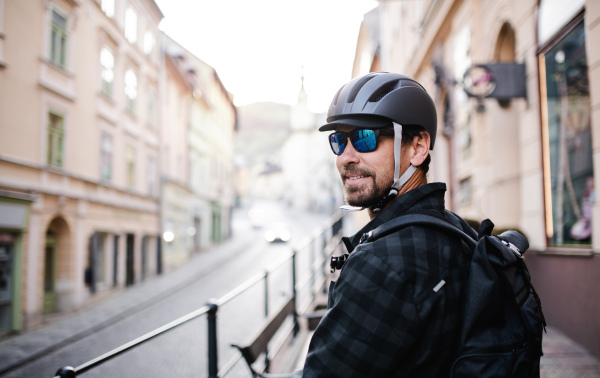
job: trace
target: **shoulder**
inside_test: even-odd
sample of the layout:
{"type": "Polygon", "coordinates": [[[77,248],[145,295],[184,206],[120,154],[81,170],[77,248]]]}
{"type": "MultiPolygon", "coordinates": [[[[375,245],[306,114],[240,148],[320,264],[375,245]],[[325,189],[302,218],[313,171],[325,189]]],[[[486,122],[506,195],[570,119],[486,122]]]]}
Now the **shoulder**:
{"type": "Polygon", "coordinates": [[[358,245],[347,262],[349,266],[353,266],[357,269],[374,276],[380,275],[388,280],[397,280],[401,284],[411,283],[417,286],[416,291],[420,291],[419,287],[426,287],[432,282],[436,283],[450,270],[467,262],[466,256],[469,252],[460,240],[435,229],[416,225],[411,225],[383,236],[372,241],[366,241],[358,245]]]}

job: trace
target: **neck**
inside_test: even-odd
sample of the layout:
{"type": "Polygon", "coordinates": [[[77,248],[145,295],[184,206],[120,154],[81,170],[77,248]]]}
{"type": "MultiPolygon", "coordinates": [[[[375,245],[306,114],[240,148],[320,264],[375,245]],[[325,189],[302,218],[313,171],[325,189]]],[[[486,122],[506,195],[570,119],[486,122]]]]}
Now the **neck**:
{"type": "MultiPolygon", "coordinates": [[[[421,167],[418,168],[406,183],[401,187],[400,186],[399,192],[396,199],[400,196],[406,193],[411,190],[415,189],[420,186],[427,184],[427,178],[425,173],[421,167]]],[[[390,205],[388,203],[382,210],[378,212],[374,212],[369,209],[368,211],[370,219],[372,219],[384,210],[390,205]]]]}

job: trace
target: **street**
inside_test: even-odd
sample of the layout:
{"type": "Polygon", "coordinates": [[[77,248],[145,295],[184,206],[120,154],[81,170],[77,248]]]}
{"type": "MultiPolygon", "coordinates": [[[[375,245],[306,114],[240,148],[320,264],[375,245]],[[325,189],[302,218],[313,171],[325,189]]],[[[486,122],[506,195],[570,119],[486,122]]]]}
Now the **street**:
{"type": "MultiPolygon", "coordinates": [[[[246,209],[235,210],[233,221],[233,246],[243,246],[236,251],[227,251],[228,259],[212,260],[216,267],[199,274],[196,280],[184,288],[104,328],[8,373],[7,377],[52,377],[58,368],[69,365],[75,367],[203,306],[211,298],[219,298],[249,278],[281,260],[288,254],[292,246],[327,219],[328,214],[314,214],[293,210],[277,203],[268,202],[260,204],[265,214],[263,227],[253,228],[246,209]],[[267,243],[264,238],[265,231],[272,222],[286,222],[292,231],[292,240],[287,243],[267,243]]],[[[207,376],[207,328],[206,315],[194,320],[152,340],[86,373],[85,377],[120,377],[207,376]]],[[[260,282],[249,290],[220,308],[218,314],[219,368],[239,352],[229,345],[233,342],[243,342],[253,335],[265,317],[264,284],[260,282]]],[[[269,305],[272,310],[283,298],[284,294],[291,294],[291,264],[287,263],[269,277],[269,305]]],[[[227,376],[234,377],[248,377],[250,373],[242,360],[227,376]]],[[[298,264],[298,272],[306,266],[307,260],[298,264]]],[[[202,252],[195,258],[203,259],[202,252]]],[[[168,273],[178,275],[177,271],[168,273]]]]}

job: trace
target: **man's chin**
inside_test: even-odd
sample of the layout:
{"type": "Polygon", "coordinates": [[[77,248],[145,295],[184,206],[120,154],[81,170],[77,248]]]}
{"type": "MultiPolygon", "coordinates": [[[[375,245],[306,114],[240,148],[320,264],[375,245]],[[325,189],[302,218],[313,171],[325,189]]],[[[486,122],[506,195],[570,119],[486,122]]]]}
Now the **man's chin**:
{"type": "Polygon", "coordinates": [[[345,201],[348,205],[356,207],[364,207],[366,208],[371,206],[375,203],[375,199],[377,199],[373,196],[364,196],[350,195],[346,194],[345,199],[345,201]]]}

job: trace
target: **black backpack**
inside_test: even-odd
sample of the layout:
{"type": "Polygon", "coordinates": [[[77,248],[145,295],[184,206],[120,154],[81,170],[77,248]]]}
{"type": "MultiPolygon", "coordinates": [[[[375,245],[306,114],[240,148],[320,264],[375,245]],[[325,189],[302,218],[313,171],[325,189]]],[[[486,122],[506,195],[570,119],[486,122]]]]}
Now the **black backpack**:
{"type": "MultiPolygon", "coordinates": [[[[523,258],[523,254],[529,246],[527,239],[521,234],[515,231],[508,231],[497,236],[490,235],[494,226],[490,220],[483,221],[478,234],[461,218],[446,210],[446,217],[435,211],[421,211],[403,215],[388,222],[364,235],[362,241],[371,241],[397,231],[402,228],[416,225],[433,228],[461,238],[473,251],[468,281],[465,287],[465,295],[460,334],[460,342],[456,349],[456,356],[449,376],[462,378],[503,377],[540,377],[540,359],[542,355],[542,335],[546,325],[542,311],[540,299],[531,283],[530,276],[523,258]]],[[[332,268],[341,268],[344,258],[338,257],[337,260],[332,259],[332,268]]]]}

